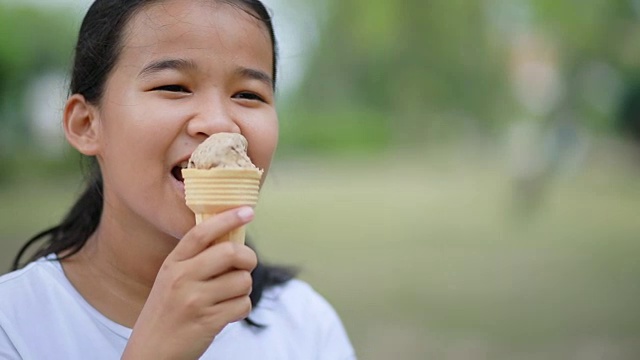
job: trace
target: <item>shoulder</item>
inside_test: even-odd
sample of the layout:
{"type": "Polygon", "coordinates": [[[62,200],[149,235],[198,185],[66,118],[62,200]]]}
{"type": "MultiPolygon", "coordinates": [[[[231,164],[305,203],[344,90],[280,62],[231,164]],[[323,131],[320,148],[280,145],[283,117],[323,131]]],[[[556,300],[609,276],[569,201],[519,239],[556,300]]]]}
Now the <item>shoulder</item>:
{"type": "Polygon", "coordinates": [[[46,288],[54,285],[47,267],[53,265],[39,261],[30,264],[22,269],[0,276],[0,357],[9,359],[27,357],[30,351],[22,334],[28,333],[34,329],[28,328],[34,324],[42,324],[42,312],[51,297],[46,294],[51,292],[46,288]]]}
{"type": "Polygon", "coordinates": [[[50,354],[55,353],[57,358],[74,359],[86,358],[99,359],[108,359],[117,358],[126,344],[126,337],[113,326],[84,300],[68,281],[59,262],[53,258],[48,259],[44,258],[30,264],[25,268],[0,277],[0,359],[7,358],[41,359],[50,358],[50,354]],[[97,347],[101,349],[100,354],[94,354],[97,347]],[[8,354],[1,351],[5,349],[11,349],[8,354]]]}
{"type": "Polygon", "coordinates": [[[281,285],[275,286],[266,290],[256,310],[267,310],[273,312],[277,312],[281,315],[290,317],[293,321],[299,318],[309,319],[309,315],[321,313],[335,313],[335,311],[328,301],[316,291],[306,282],[297,279],[293,279],[281,285]]]}
{"type": "Polygon", "coordinates": [[[42,259],[29,264],[25,268],[8,273],[0,276],[0,303],[5,302],[11,298],[15,298],[23,293],[32,291],[34,287],[40,287],[40,285],[45,285],[50,282],[45,280],[50,276],[51,269],[47,269],[50,265],[47,260],[42,259]],[[11,296],[3,296],[5,295],[13,295],[11,296]]]}
{"type": "Polygon", "coordinates": [[[269,329],[285,334],[300,344],[305,344],[306,348],[313,349],[318,359],[351,359],[355,357],[353,348],[339,316],[330,303],[307,283],[301,280],[293,279],[284,284],[268,289],[252,315],[252,320],[265,325],[269,329]]]}
{"type": "Polygon", "coordinates": [[[24,268],[16,271],[11,272],[0,277],[0,313],[4,313],[5,316],[12,317],[32,313],[26,309],[35,309],[40,308],[57,283],[54,278],[55,267],[48,260],[42,259],[28,265],[24,268]]]}
{"type": "Polygon", "coordinates": [[[292,279],[283,284],[270,288],[265,291],[264,298],[268,300],[289,303],[292,305],[297,304],[301,301],[310,301],[324,303],[328,304],[324,298],[307,283],[298,279],[292,279]]]}
{"type": "Polygon", "coordinates": [[[78,299],[66,278],[59,262],[54,258],[42,258],[31,263],[24,268],[7,274],[0,277],[0,317],[4,317],[3,322],[5,326],[8,324],[28,327],[35,322],[56,321],[62,319],[77,308],[78,299]]]}

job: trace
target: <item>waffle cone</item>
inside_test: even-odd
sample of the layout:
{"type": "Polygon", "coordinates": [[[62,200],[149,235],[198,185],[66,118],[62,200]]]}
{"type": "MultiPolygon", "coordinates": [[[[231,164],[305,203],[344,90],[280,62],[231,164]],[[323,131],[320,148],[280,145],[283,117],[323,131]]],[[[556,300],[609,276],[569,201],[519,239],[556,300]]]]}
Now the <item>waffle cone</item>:
{"type": "MultiPolygon", "coordinates": [[[[187,206],[194,212],[196,224],[227,210],[242,206],[248,206],[255,207],[258,200],[262,171],[257,169],[233,168],[193,169],[182,169],[185,187],[185,197],[187,206]]],[[[217,242],[228,241],[244,244],[245,234],[245,227],[243,226],[232,231],[217,242]]]]}

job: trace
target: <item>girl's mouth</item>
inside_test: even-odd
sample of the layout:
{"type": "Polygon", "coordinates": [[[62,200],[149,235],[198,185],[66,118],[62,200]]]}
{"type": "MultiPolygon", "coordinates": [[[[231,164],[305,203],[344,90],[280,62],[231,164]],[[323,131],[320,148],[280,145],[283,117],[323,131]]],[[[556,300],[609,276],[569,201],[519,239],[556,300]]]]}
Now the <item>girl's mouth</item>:
{"type": "Polygon", "coordinates": [[[188,168],[187,167],[188,163],[187,161],[183,161],[178,165],[173,167],[171,171],[172,176],[177,180],[183,183],[184,183],[184,179],[182,175],[182,169],[188,168]]]}

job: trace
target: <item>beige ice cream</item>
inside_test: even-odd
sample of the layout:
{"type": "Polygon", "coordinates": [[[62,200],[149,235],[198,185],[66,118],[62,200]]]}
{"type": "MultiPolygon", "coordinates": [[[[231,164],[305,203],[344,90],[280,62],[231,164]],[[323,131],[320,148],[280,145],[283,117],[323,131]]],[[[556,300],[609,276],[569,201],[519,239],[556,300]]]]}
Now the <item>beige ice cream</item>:
{"type": "Polygon", "coordinates": [[[243,135],[235,133],[218,133],[211,136],[198,146],[189,159],[188,168],[204,169],[219,168],[244,168],[257,169],[255,165],[252,163],[247,154],[248,143],[246,139],[243,135]]]}
{"type": "MultiPolygon", "coordinates": [[[[181,171],[184,179],[186,204],[195,213],[196,223],[200,223],[207,218],[229,209],[241,206],[250,206],[255,207],[258,199],[261,178],[263,171],[257,168],[251,161],[247,154],[248,142],[241,134],[229,133],[218,133],[211,136],[196,148],[188,162],[188,168],[181,171]]],[[[231,232],[218,241],[231,241],[244,244],[245,228],[241,227],[231,232]]]]}

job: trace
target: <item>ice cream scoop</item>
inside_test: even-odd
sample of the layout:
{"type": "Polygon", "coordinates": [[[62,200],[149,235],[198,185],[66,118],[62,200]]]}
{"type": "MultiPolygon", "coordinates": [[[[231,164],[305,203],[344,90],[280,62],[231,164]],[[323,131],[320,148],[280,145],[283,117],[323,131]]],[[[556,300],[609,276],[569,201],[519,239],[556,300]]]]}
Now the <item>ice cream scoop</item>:
{"type": "Polygon", "coordinates": [[[188,165],[189,168],[203,169],[220,168],[248,168],[257,169],[250,159],[247,154],[248,144],[247,140],[243,135],[236,133],[218,133],[212,135],[197,147],[190,157],[188,165]]]}
{"type": "MultiPolygon", "coordinates": [[[[241,134],[229,133],[218,133],[212,135],[197,147],[188,162],[188,168],[181,171],[184,179],[186,204],[195,214],[196,224],[229,209],[242,206],[256,207],[260,188],[260,182],[263,171],[257,168],[251,161],[247,154],[248,142],[241,134]]],[[[245,231],[244,226],[231,232],[219,240],[244,243],[245,231]]]]}

